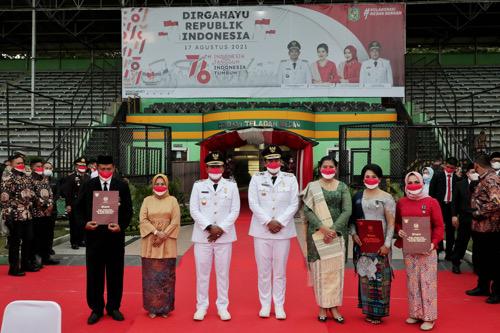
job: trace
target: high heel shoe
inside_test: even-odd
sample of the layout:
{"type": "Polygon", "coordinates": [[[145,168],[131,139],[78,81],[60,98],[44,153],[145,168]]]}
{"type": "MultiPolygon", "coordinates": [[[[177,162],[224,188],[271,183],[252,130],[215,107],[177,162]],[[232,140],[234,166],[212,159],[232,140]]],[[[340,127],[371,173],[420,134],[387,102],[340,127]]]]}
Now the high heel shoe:
{"type": "Polygon", "coordinates": [[[322,322],[326,322],[327,320],[327,316],[325,316],[319,315],[318,317],[318,321],[322,322]]]}

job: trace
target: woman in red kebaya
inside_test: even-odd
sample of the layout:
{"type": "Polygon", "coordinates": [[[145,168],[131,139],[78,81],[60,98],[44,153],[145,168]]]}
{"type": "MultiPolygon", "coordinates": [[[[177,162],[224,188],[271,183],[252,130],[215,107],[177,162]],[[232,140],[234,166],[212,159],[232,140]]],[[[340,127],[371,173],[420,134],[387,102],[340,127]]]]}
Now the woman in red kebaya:
{"type": "Polygon", "coordinates": [[[338,72],[340,76],[340,83],[359,83],[361,64],[358,60],[357,55],[357,50],[353,45],[348,45],[344,50],[344,55],[347,61],[340,63],[338,72]]]}
{"type": "Polygon", "coordinates": [[[409,310],[409,316],[406,320],[406,324],[414,324],[422,322],[420,328],[425,331],[432,330],[435,324],[437,317],[437,256],[436,249],[440,241],[442,241],[444,232],[444,225],[441,210],[438,201],[428,196],[423,190],[423,178],[419,172],[411,172],[405,176],[405,189],[406,197],[401,198],[398,202],[396,208],[396,230],[400,238],[396,242],[395,246],[402,247],[402,239],[407,237],[406,233],[402,230],[402,220],[406,217],[429,217],[429,221],[431,229],[431,244],[429,250],[420,254],[410,254],[404,253],[404,258],[407,274],[407,279],[409,310]]]}
{"type": "Polygon", "coordinates": [[[336,64],[332,61],[328,59],[328,46],[323,43],[318,45],[317,49],[318,59],[312,66],[312,80],[314,84],[331,83],[340,83],[340,78],[337,72],[336,64]]]}

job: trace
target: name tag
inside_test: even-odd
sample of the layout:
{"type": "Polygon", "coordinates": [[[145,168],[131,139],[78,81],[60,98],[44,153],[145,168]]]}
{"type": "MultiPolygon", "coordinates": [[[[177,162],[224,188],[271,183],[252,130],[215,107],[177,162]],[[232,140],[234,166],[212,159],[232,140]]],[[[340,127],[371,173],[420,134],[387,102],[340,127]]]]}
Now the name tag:
{"type": "Polygon", "coordinates": [[[201,193],[205,193],[208,194],[210,192],[208,191],[201,191],[201,193]]]}

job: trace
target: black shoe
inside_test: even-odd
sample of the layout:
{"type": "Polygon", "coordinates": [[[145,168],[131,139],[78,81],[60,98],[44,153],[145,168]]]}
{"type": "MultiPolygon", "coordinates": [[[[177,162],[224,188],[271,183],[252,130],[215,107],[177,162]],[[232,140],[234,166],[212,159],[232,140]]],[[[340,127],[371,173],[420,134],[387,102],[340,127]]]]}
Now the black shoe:
{"type": "Polygon", "coordinates": [[[494,295],[489,296],[486,300],[486,303],[491,304],[499,304],[500,302],[500,296],[494,295]]]}
{"type": "Polygon", "coordinates": [[[36,272],[40,271],[40,266],[32,265],[33,266],[23,267],[22,266],[22,270],[25,272],[36,272]]]}
{"type": "Polygon", "coordinates": [[[102,316],[102,314],[99,314],[93,311],[92,311],[87,321],[88,325],[92,325],[98,322],[102,316]]]}
{"type": "Polygon", "coordinates": [[[49,252],[50,255],[55,255],[55,252],[52,248],[49,252]]]}
{"type": "Polygon", "coordinates": [[[13,276],[19,277],[27,275],[25,273],[25,272],[17,270],[13,270],[9,269],[8,274],[8,275],[13,276]]]}
{"type": "Polygon", "coordinates": [[[119,310],[112,310],[108,312],[108,315],[112,317],[112,319],[118,321],[122,321],[124,320],[124,316],[123,315],[119,310]]]}
{"type": "Polygon", "coordinates": [[[451,261],[452,260],[452,256],[448,254],[445,255],[445,260],[447,261],[451,261]]]}
{"type": "Polygon", "coordinates": [[[325,316],[318,316],[318,321],[322,322],[326,322],[327,321],[327,317],[325,316]]]}
{"type": "Polygon", "coordinates": [[[459,265],[455,265],[455,263],[452,267],[452,272],[455,274],[461,274],[461,270],[459,265]]]}
{"type": "Polygon", "coordinates": [[[79,249],[79,246],[76,244],[72,244],[71,247],[72,249],[77,250],[79,249]]]}
{"type": "Polygon", "coordinates": [[[470,290],[467,290],[465,293],[469,296],[490,296],[490,293],[481,289],[478,287],[475,288],[470,290]]]}
{"type": "Polygon", "coordinates": [[[55,260],[55,259],[50,258],[45,260],[44,260],[41,262],[45,265],[57,265],[61,262],[59,260],[55,260]]]}
{"type": "Polygon", "coordinates": [[[86,243],[82,241],[83,242],[81,242],[77,245],[80,247],[85,247],[86,245],[86,243]]]}

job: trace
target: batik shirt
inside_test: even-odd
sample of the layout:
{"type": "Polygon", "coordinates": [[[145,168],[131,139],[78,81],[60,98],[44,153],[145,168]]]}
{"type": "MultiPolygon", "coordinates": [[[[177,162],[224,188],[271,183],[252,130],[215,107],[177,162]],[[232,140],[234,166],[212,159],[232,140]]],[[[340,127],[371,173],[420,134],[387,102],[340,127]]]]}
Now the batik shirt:
{"type": "Polygon", "coordinates": [[[48,178],[42,176],[32,172],[31,176],[33,184],[33,188],[35,195],[35,199],[32,212],[34,218],[44,217],[49,216],[48,208],[53,205],[53,195],[51,187],[48,178]]]}
{"type": "Polygon", "coordinates": [[[492,170],[490,170],[480,177],[479,183],[476,187],[472,195],[471,206],[474,209],[473,216],[472,230],[479,232],[500,232],[500,177],[492,170]]]}
{"type": "Polygon", "coordinates": [[[11,172],[3,175],[0,184],[0,203],[2,210],[2,215],[5,221],[26,221],[32,219],[32,210],[33,202],[35,198],[35,194],[33,190],[33,183],[31,177],[27,176],[25,173],[14,170],[11,172]]]}

